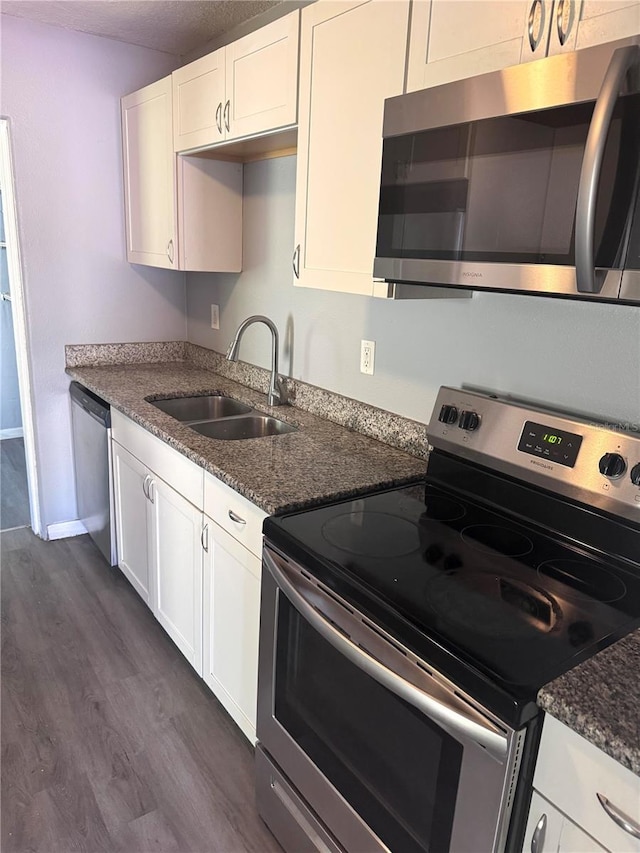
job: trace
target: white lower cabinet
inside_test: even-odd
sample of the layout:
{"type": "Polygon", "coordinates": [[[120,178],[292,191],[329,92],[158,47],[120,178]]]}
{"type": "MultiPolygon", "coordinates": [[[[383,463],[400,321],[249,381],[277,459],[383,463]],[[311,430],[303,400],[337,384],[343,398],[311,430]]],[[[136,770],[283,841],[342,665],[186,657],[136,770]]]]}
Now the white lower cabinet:
{"type": "Polygon", "coordinates": [[[617,853],[637,853],[640,849],[640,778],[548,713],[545,717],[533,784],[534,789],[522,853],[552,853],[597,853],[602,850],[617,853]]]}
{"type": "Polygon", "coordinates": [[[112,444],[116,514],[116,530],[121,570],[153,612],[158,621],[249,740],[255,744],[262,533],[265,512],[119,412],[112,410],[112,444]]]}
{"type": "Polygon", "coordinates": [[[211,519],[205,516],[208,546],[205,562],[204,585],[204,621],[205,629],[203,678],[219,700],[250,741],[255,744],[257,688],[258,642],[261,559],[247,550],[211,519]]]}
{"type": "Polygon", "coordinates": [[[153,608],[151,585],[152,577],[149,569],[148,510],[146,491],[149,475],[147,467],[118,443],[113,440],[112,449],[116,520],[116,532],[119,567],[143,600],[149,607],[153,608]]]}
{"type": "Polygon", "coordinates": [[[204,471],[195,464],[119,412],[112,410],[112,446],[116,516],[116,533],[119,550],[119,566],[179,649],[200,676],[202,673],[202,590],[203,552],[201,543],[204,471]]]}
{"type": "Polygon", "coordinates": [[[159,478],[153,476],[148,485],[151,521],[150,530],[152,540],[151,549],[154,594],[153,611],[157,619],[198,674],[202,674],[202,604],[203,552],[201,542],[202,512],[159,478]]]}
{"type": "Polygon", "coordinates": [[[255,744],[260,595],[262,528],[265,513],[225,484],[206,473],[204,486],[205,530],[204,613],[204,647],[203,678],[219,700],[249,740],[255,744]]]}

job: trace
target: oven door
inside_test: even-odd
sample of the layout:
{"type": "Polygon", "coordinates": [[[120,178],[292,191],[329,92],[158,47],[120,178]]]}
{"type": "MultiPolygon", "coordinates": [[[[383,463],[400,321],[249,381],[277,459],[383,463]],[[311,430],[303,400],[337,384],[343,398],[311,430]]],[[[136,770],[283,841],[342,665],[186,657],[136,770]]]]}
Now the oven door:
{"type": "Polygon", "coordinates": [[[319,824],[334,846],[317,841],[318,833],[308,831],[306,849],[405,853],[498,851],[504,848],[523,735],[507,728],[419,660],[290,559],[284,557],[267,543],[264,550],[261,613],[257,735],[263,749],[286,782],[278,785],[275,776],[259,772],[257,796],[260,813],[289,853],[299,853],[301,828],[319,824]],[[282,831],[282,805],[296,826],[282,831]],[[309,818],[292,805],[291,790],[309,818]]]}

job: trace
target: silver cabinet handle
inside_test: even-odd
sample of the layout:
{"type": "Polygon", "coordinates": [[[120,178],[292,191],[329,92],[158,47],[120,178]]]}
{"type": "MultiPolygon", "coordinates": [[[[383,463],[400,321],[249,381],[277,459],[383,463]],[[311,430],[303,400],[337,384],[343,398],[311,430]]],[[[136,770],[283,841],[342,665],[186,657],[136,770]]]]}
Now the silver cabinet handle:
{"type": "Polygon", "coordinates": [[[224,111],[224,120],[226,131],[229,132],[230,130],[230,100],[227,100],[225,104],[224,111]]]}
{"type": "Polygon", "coordinates": [[[596,102],[586,142],[580,177],[577,201],[575,224],[575,250],[577,290],[582,293],[599,293],[603,282],[596,282],[594,248],[595,203],[603,156],[612,115],[622,83],[627,72],[640,57],[640,46],[633,45],[616,49],[612,57],[596,102]]]}
{"type": "Polygon", "coordinates": [[[246,525],[246,520],[241,517],[231,510],[228,510],[228,515],[230,519],[234,522],[242,525],[246,525]]]}
{"type": "Polygon", "coordinates": [[[531,853],[543,853],[546,832],[547,818],[546,814],[543,813],[540,818],[534,830],[531,842],[531,853]]]}
{"type": "Polygon", "coordinates": [[[566,40],[568,29],[566,32],[563,27],[563,23],[565,4],[565,0],[559,0],[556,17],[556,27],[558,40],[561,46],[564,46],[566,40]]]}
{"type": "Polygon", "coordinates": [[[217,107],[216,112],[216,125],[219,133],[222,134],[222,102],[220,102],[217,107]]]}
{"type": "Polygon", "coordinates": [[[597,797],[601,805],[610,818],[622,829],[636,839],[640,839],[640,825],[632,818],[624,813],[610,802],[604,795],[597,793],[597,797]]]}
{"type": "Polygon", "coordinates": [[[533,0],[530,10],[528,21],[528,35],[531,51],[535,52],[540,43],[544,29],[544,20],[545,16],[544,11],[545,9],[543,0],[533,0]],[[536,19],[536,12],[538,8],[540,14],[538,32],[536,37],[534,30],[536,19]]]}
{"type": "Polygon", "coordinates": [[[173,243],[173,239],[170,239],[167,245],[167,256],[171,264],[172,262],[172,265],[174,260],[173,243]]]}
{"type": "Polygon", "coordinates": [[[325,640],[354,665],[390,691],[414,707],[457,739],[461,737],[472,741],[482,747],[498,761],[505,762],[508,744],[507,737],[488,720],[472,719],[463,709],[463,703],[449,705],[430,695],[390,669],[338,630],[308,601],[268,550],[263,549],[263,564],[271,573],[281,591],[303,617],[325,640]]]}
{"type": "Polygon", "coordinates": [[[299,243],[294,250],[292,261],[293,271],[296,278],[299,279],[299,273],[300,251],[301,247],[299,243]]]}
{"type": "Polygon", "coordinates": [[[208,533],[208,524],[205,524],[202,529],[201,534],[201,544],[203,549],[207,554],[209,549],[208,544],[209,544],[208,533]]]}
{"type": "Polygon", "coordinates": [[[154,481],[150,475],[150,477],[149,482],[147,488],[148,493],[148,497],[151,503],[154,504],[155,502],[153,490],[154,485],[154,481]]]}
{"type": "Polygon", "coordinates": [[[151,479],[151,475],[147,474],[144,479],[142,485],[143,492],[145,496],[148,500],[150,500],[150,496],[148,490],[148,484],[151,479]]]}

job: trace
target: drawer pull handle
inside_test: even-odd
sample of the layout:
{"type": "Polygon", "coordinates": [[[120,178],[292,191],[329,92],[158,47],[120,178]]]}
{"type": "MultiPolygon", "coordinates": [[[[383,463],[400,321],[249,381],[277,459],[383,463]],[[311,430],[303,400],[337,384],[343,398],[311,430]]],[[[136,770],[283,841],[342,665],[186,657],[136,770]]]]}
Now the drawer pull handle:
{"type": "Polygon", "coordinates": [[[142,485],[142,489],[145,496],[148,500],[151,500],[150,495],[148,489],[148,485],[152,478],[150,474],[147,474],[144,479],[142,485]]]}
{"type": "Polygon", "coordinates": [[[640,839],[640,825],[633,819],[627,815],[611,803],[604,795],[597,793],[598,800],[605,811],[612,820],[621,828],[636,839],[640,839]]]}
{"type": "Polygon", "coordinates": [[[531,842],[531,853],[543,853],[546,832],[547,816],[543,812],[534,830],[531,842]]]}
{"type": "Polygon", "coordinates": [[[209,547],[208,524],[205,524],[202,529],[201,534],[201,544],[204,551],[208,554],[209,547]]]}
{"type": "Polygon", "coordinates": [[[242,518],[234,512],[231,510],[229,510],[228,513],[230,519],[234,522],[242,525],[246,525],[246,520],[242,518]]]}

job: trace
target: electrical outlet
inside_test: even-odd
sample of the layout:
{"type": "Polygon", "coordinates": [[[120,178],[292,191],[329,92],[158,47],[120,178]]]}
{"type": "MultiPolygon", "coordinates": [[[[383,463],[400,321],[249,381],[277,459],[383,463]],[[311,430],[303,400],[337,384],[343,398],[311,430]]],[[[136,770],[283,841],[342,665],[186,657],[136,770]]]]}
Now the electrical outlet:
{"type": "Polygon", "coordinates": [[[219,307],[217,304],[211,304],[211,328],[217,330],[220,328],[219,307]]]}
{"type": "Polygon", "coordinates": [[[365,374],[372,375],[374,374],[375,344],[374,341],[361,340],[361,350],[360,371],[365,374]]]}

